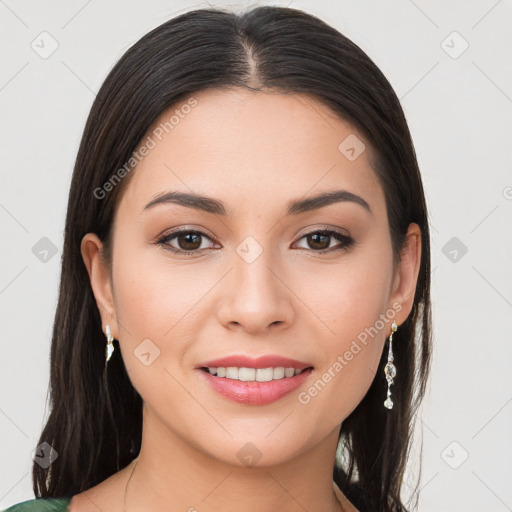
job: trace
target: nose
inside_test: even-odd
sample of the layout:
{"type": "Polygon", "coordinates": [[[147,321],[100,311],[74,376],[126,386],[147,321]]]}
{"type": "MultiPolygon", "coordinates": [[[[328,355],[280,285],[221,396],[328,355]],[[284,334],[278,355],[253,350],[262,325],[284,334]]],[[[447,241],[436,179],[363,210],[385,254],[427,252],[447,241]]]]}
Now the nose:
{"type": "Polygon", "coordinates": [[[238,329],[250,334],[264,334],[276,328],[285,329],[291,325],[295,316],[293,286],[286,282],[286,277],[281,265],[272,256],[269,251],[264,251],[253,261],[247,260],[235,253],[233,260],[233,267],[224,280],[218,311],[218,319],[227,329],[238,329]]]}

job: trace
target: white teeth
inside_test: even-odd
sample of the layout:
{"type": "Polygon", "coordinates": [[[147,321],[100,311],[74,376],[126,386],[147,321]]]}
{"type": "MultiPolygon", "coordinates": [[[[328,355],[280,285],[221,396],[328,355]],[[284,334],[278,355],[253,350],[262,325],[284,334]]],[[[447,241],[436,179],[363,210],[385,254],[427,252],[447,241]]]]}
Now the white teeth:
{"type": "MultiPolygon", "coordinates": [[[[256,369],[252,368],[244,368],[236,369],[238,368],[233,368],[233,375],[235,375],[235,371],[237,371],[238,375],[238,379],[241,381],[254,381],[256,377],[256,369]]],[[[229,378],[229,374],[227,375],[229,378]]]]}
{"type": "Polygon", "coordinates": [[[284,376],[286,377],[290,377],[294,376],[295,372],[293,368],[286,368],[284,371],[284,376]]]}
{"type": "Polygon", "coordinates": [[[238,368],[234,367],[227,367],[226,370],[226,378],[235,379],[239,379],[239,373],[238,368]]]}
{"type": "MultiPolygon", "coordinates": [[[[281,379],[285,377],[285,368],[281,367],[276,367],[278,368],[274,368],[273,373],[273,379],[281,379]]],[[[292,376],[294,375],[294,371],[292,367],[288,370],[292,370],[292,376]]]]}
{"type": "Polygon", "coordinates": [[[292,377],[301,373],[304,370],[295,369],[290,367],[286,368],[282,367],[258,369],[243,367],[240,368],[236,367],[208,367],[208,372],[212,375],[216,375],[217,377],[221,377],[248,382],[266,382],[279,379],[292,377]]]}
{"type": "MultiPolygon", "coordinates": [[[[256,372],[256,381],[261,382],[266,382],[270,381],[274,379],[283,378],[279,376],[279,368],[274,369],[272,368],[265,368],[263,369],[257,369],[256,372]],[[275,372],[277,373],[277,376],[274,376],[275,372]]],[[[283,375],[284,377],[284,369],[283,371],[283,375]]]]}

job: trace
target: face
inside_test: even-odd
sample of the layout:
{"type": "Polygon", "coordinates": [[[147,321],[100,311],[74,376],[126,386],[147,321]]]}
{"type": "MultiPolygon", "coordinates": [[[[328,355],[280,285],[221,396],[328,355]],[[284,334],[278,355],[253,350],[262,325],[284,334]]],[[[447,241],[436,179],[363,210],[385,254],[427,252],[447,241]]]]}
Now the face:
{"type": "MultiPolygon", "coordinates": [[[[378,369],[379,360],[393,319],[400,325],[411,309],[419,261],[417,229],[408,233],[414,242],[396,273],[392,263],[392,249],[384,193],[370,164],[370,148],[360,133],[314,99],[304,95],[258,92],[205,90],[162,114],[144,139],[150,148],[135,169],[117,207],[114,226],[111,282],[103,273],[90,270],[100,264],[90,247],[102,245],[91,233],[84,238],[82,249],[104,325],[110,324],[132,382],[143,399],[148,413],[145,420],[207,455],[230,464],[242,465],[239,449],[250,442],[259,450],[262,465],[280,463],[314,447],[335,430],[364,397],[378,369]],[[238,378],[253,380],[257,372],[250,369],[301,366],[306,369],[298,375],[259,383],[216,376],[201,368],[205,363],[230,356],[250,359],[222,363],[226,366],[250,368],[238,372],[238,378]],[[163,197],[171,192],[207,196],[219,203],[206,203],[207,212],[163,197]],[[346,191],[337,201],[317,207],[310,199],[336,191],[346,191]],[[250,360],[262,356],[288,357],[296,362],[268,361],[253,365],[250,360]],[[290,203],[303,202],[290,212],[290,203]],[[161,128],[174,115],[171,125],[161,128]]],[[[280,376],[281,369],[257,373],[260,379],[280,376]]]]}

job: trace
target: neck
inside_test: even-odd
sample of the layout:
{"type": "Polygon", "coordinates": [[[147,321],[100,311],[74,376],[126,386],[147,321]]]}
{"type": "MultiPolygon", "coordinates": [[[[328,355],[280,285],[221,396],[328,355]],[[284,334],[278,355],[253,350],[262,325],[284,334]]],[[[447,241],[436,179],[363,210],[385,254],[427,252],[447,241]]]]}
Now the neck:
{"type": "Polygon", "coordinates": [[[127,482],[124,499],[124,512],[133,512],[164,509],[171,503],[173,510],[192,512],[204,510],[211,512],[232,512],[242,510],[246,512],[290,512],[300,510],[318,510],[333,512],[352,510],[332,479],[334,460],[338,438],[339,425],[323,440],[308,451],[284,462],[259,467],[257,463],[251,467],[238,464],[232,464],[213,458],[198,447],[192,447],[158,420],[153,413],[145,411],[141,449],[138,458],[132,463],[133,469],[127,482]]]}

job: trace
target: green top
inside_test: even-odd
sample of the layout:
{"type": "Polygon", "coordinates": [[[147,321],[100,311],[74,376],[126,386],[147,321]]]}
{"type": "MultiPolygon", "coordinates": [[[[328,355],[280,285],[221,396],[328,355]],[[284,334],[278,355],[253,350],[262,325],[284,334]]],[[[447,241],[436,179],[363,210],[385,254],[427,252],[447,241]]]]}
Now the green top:
{"type": "Polygon", "coordinates": [[[39,498],[37,499],[33,499],[16,504],[1,512],[64,512],[68,510],[67,506],[68,506],[72,498],[57,498],[59,499],[49,498],[47,499],[39,498]]]}

